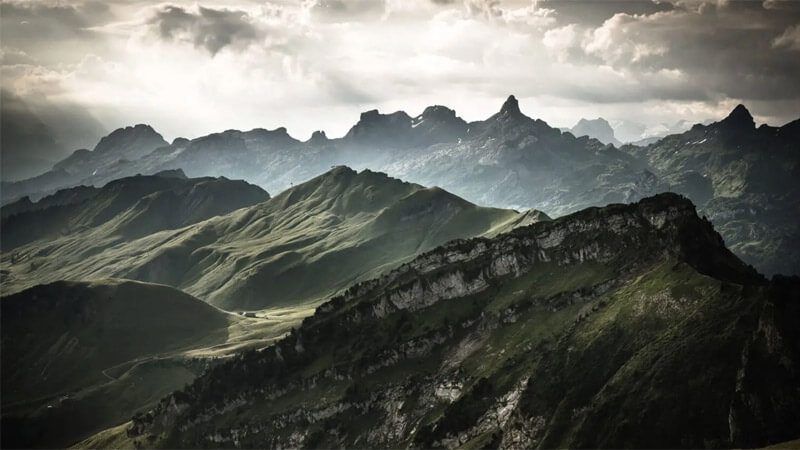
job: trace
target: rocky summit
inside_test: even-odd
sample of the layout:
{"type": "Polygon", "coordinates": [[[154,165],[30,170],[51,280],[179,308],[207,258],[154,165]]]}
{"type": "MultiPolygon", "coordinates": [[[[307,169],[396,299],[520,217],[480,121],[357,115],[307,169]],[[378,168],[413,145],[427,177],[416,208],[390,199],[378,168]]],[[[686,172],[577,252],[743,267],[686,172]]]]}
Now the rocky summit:
{"type": "Polygon", "coordinates": [[[377,278],[357,284],[325,304],[281,341],[263,350],[247,352],[215,366],[184,389],[165,398],[152,410],[136,415],[131,423],[92,441],[94,446],[108,441],[148,447],[322,448],[343,447],[374,448],[753,447],[789,440],[796,435],[796,416],[800,403],[798,391],[800,280],[791,277],[763,278],[728,251],[708,220],[699,218],[690,200],[666,193],[631,204],[588,209],[555,220],[536,223],[490,239],[457,240],[426,253],[377,278]]]}

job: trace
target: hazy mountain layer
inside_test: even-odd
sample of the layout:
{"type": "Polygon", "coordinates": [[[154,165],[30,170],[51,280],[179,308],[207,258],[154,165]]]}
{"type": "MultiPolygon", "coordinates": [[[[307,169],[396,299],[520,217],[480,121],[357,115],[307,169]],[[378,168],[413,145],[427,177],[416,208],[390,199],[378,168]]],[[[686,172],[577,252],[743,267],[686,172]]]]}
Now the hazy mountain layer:
{"type": "Polygon", "coordinates": [[[37,242],[18,248],[10,255],[3,255],[3,267],[9,275],[6,289],[14,290],[45,281],[62,279],[125,278],[169,284],[225,309],[254,309],[320,300],[357,281],[374,276],[416,255],[453,239],[495,234],[547,217],[534,211],[522,214],[517,211],[478,207],[439,188],[428,188],[390,178],[384,174],[339,167],[310,181],[294,187],[263,203],[177,230],[155,233],[138,239],[115,241],[115,246],[98,244],[99,240],[72,236],[50,242],[37,242]]]}
{"type": "Polygon", "coordinates": [[[608,122],[604,118],[590,119],[581,118],[576,125],[569,130],[573,134],[578,137],[583,136],[587,136],[596,139],[605,144],[612,144],[616,146],[621,145],[621,142],[615,136],[615,131],[608,122]]]}
{"type": "Polygon", "coordinates": [[[52,102],[41,96],[18,96],[4,84],[0,90],[0,149],[0,177],[4,181],[15,181],[31,177],[49,170],[55,163],[69,155],[70,151],[93,143],[108,132],[99,122],[80,106],[60,99],[58,103],[52,102]]]}
{"type": "MultiPolygon", "coordinates": [[[[329,139],[322,133],[316,133],[308,142],[300,142],[288,135],[284,127],[273,130],[256,129],[248,132],[230,130],[191,140],[179,139],[138,159],[106,164],[92,173],[83,171],[82,184],[99,184],[136,173],[151,173],[168,168],[183,168],[189,176],[218,175],[241,177],[257,183],[272,192],[278,192],[325,171],[332,165],[343,164],[358,168],[369,168],[426,185],[437,185],[480,204],[509,207],[534,205],[558,215],[600,202],[628,200],[652,193],[653,187],[646,174],[626,155],[587,138],[579,139],[550,127],[542,121],[530,119],[521,113],[516,99],[512,95],[497,114],[484,121],[468,123],[457,117],[454,111],[442,106],[428,107],[421,115],[412,118],[404,112],[382,114],[373,110],[362,114],[358,123],[342,139],[329,139]]],[[[93,156],[96,151],[79,153],[56,165],[51,177],[85,157],[93,156]]],[[[126,144],[138,134],[129,129],[114,132],[127,137],[126,144]]],[[[25,193],[24,185],[15,184],[11,192],[21,195],[25,193]]],[[[43,184],[30,179],[30,187],[43,184]]],[[[117,153],[131,153],[120,149],[117,153]]]]}
{"type": "MultiPolygon", "coordinates": [[[[137,159],[107,160],[92,172],[74,169],[76,162],[99,151],[78,153],[39,178],[4,187],[4,197],[51,191],[57,186],[78,184],[76,176],[63,168],[81,173],[80,183],[96,185],[137,173],[153,173],[166,169],[184,168],[189,176],[222,175],[254,182],[276,193],[342,164],[359,169],[367,168],[427,186],[435,185],[476,204],[504,208],[535,208],[557,217],[586,207],[633,201],[662,191],[677,191],[688,195],[713,221],[733,250],[765,273],[799,273],[797,246],[779,242],[797,242],[797,230],[772,216],[797,211],[800,204],[769,176],[775,168],[781,180],[797,171],[797,151],[752,149],[797,148],[796,126],[754,128],[751,120],[725,122],[729,125],[713,124],[666,138],[644,148],[625,146],[625,152],[587,137],[578,138],[523,115],[513,95],[487,120],[467,123],[445,106],[430,106],[415,118],[401,111],[389,114],[369,110],[341,139],[330,139],[318,131],[305,143],[291,137],[285,129],[240,131],[230,130],[194,139],[176,139],[172,144],[159,147],[137,159]],[[749,184],[763,185],[756,194],[743,195],[736,186],[746,170],[749,184]],[[721,181],[710,191],[697,173],[721,181]]],[[[128,129],[115,132],[121,138],[107,141],[103,148],[119,144],[123,150],[141,133],[128,129]]],[[[130,149],[110,152],[130,154],[130,149]]]]}
{"type": "Polygon", "coordinates": [[[85,149],[76,150],[69,156],[53,165],[52,169],[36,177],[14,182],[2,181],[2,204],[27,196],[37,199],[58,189],[83,184],[102,185],[113,179],[122,177],[100,178],[101,182],[88,183],[83,181],[95,175],[109,172],[109,166],[129,165],[131,169],[123,176],[130,176],[140,173],[151,174],[155,172],[137,172],[131,161],[137,160],[158,148],[168,144],[157,132],[147,125],[140,124],[132,127],[121,128],[102,138],[92,151],[85,149]]]}
{"type": "Polygon", "coordinates": [[[424,448],[685,447],[753,447],[795,439],[800,397],[798,391],[800,280],[778,277],[769,283],[729,252],[709,222],[698,217],[690,201],[669,193],[631,204],[591,210],[517,229],[494,239],[455,240],[373,280],[358,284],[323,306],[288,337],[266,350],[248,352],[212,368],[190,386],[162,400],[154,410],[135,416],[131,425],[107,432],[95,441],[163,447],[314,447],[424,448]]]}

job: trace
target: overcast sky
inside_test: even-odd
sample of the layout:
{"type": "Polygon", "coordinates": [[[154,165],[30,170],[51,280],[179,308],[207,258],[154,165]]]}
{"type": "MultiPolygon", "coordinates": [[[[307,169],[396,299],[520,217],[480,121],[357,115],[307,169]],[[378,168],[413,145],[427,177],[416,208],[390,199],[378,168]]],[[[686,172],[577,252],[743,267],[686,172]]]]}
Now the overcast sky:
{"type": "Polygon", "coordinates": [[[580,117],[635,120],[650,125],[684,119],[695,121],[722,117],[738,103],[744,103],[759,121],[779,125],[800,116],[800,1],[650,1],[354,0],[149,2],[133,0],[87,1],[1,2],[2,87],[7,98],[15,98],[39,112],[51,110],[99,122],[106,129],[137,123],[149,123],[169,139],[179,136],[193,137],[230,128],[242,129],[287,127],[291,135],[305,140],[316,129],[325,129],[330,137],[343,135],[362,111],[376,108],[385,112],[403,109],[413,116],[430,104],[446,104],[467,120],[482,119],[497,111],[507,95],[515,93],[526,115],[543,119],[555,126],[572,126],[580,117]]]}

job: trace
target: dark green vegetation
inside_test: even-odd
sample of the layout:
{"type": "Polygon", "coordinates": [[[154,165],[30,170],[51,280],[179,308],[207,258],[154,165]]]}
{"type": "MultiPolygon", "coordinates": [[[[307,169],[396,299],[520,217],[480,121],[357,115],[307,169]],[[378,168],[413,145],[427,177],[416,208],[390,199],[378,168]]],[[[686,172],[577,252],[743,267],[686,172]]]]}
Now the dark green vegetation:
{"type": "Polygon", "coordinates": [[[263,348],[306,317],[323,298],[360,279],[366,279],[454,238],[496,234],[546,218],[542,213],[480,208],[440,189],[401,182],[383,174],[340,167],[271,199],[259,188],[243,182],[209,178],[187,179],[180,171],[125,178],[99,188],[85,187],[66,189],[35,202],[25,199],[3,207],[2,293],[19,292],[3,299],[3,426],[16,431],[2,434],[6,446],[65,446],[125,420],[196,377],[207,366],[244,348],[263,348]],[[128,282],[112,289],[106,279],[122,277],[165,283],[203,294],[203,299],[231,308],[270,308],[252,319],[228,315],[207,305],[202,306],[227,318],[223,326],[210,326],[194,317],[193,305],[200,300],[161,285],[155,295],[154,286],[128,282]],[[187,327],[196,333],[186,340],[176,334],[187,327]],[[86,320],[85,315],[103,318],[97,323],[86,320]],[[77,285],[57,280],[87,280],[77,285]],[[142,333],[129,332],[139,322],[142,333]],[[193,300],[175,303],[171,296],[193,300]],[[160,329],[175,325],[173,332],[160,329]]]}
{"type": "MultiPolygon", "coordinates": [[[[276,193],[338,165],[378,170],[398,178],[428,186],[437,186],[479,205],[521,209],[534,207],[556,217],[588,207],[634,201],[659,192],[673,191],[685,194],[710,218],[735,253],[765,273],[799,274],[798,187],[800,158],[797,120],[780,128],[762,126],[756,129],[748,112],[741,106],[723,121],[664,138],[646,147],[628,146],[617,148],[586,136],[578,137],[521,114],[517,100],[511,95],[498,112],[484,121],[466,122],[445,106],[430,106],[415,118],[401,111],[383,115],[376,110],[365,112],[344,137],[331,140],[318,131],[305,143],[292,138],[284,128],[245,131],[229,130],[190,140],[178,138],[168,146],[154,130],[144,126],[116,130],[93,150],[78,151],[43,175],[16,183],[3,183],[3,202],[27,195],[38,196],[62,187],[80,184],[101,185],[115,178],[182,167],[189,176],[223,176],[248,180],[276,193]]],[[[592,131],[578,128],[576,134],[592,131]]]]}
{"type": "MultiPolygon", "coordinates": [[[[523,214],[510,210],[478,207],[438,188],[428,188],[390,178],[384,174],[338,167],[312,180],[292,188],[271,199],[231,213],[182,228],[154,233],[153,221],[180,215],[181,208],[152,196],[145,197],[123,212],[107,213],[108,207],[96,197],[87,201],[92,216],[67,205],[57,210],[83,218],[99,215],[107,220],[102,226],[51,240],[36,241],[3,254],[4,286],[6,293],[44,282],[65,279],[125,278],[165,284],[176,287],[220,307],[241,310],[317,302],[359,280],[369,278],[452,239],[495,234],[547,217],[532,210],[523,214]]],[[[102,189],[134,199],[142,195],[132,188],[114,189],[117,182],[152,187],[152,177],[138,177],[111,183],[102,189]]],[[[226,206],[234,206],[237,198],[248,200],[247,196],[231,192],[211,198],[226,206]]],[[[181,197],[191,212],[203,211],[192,194],[181,197]]],[[[21,214],[8,219],[20,221],[26,215],[21,214]]],[[[179,182],[172,179],[163,179],[160,183],[179,182]]],[[[54,220],[47,220],[51,227],[56,227],[54,220]]]]}
{"type": "Polygon", "coordinates": [[[778,128],[765,125],[756,128],[753,118],[744,106],[739,105],[728,117],[719,122],[708,125],[696,125],[685,133],[669,136],[647,147],[626,146],[621,149],[646,161],[653,171],[668,183],[671,190],[689,196],[722,234],[731,250],[763,273],[800,274],[800,155],[800,119],[778,128]]]}
{"type": "Polygon", "coordinates": [[[270,196],[260,188],[242,181],[223,178],[188,178],[180,171],[169,171],[150,176],[136,176],[113,181],[100,188],[82,186],[63,190],[34,202],[26,198],[2,207],[2,233],[0,244],[5,254],[26,244],[34,243],[38,251],[49,255],[60,247],[71,244],[74,252],[75,240],[95,251],[163,230],[182,227],[267,200],[270,196]]]}
{"type": "Polygon", "coordinates": [[[0,317],[2,321],[2,446],[6,448],[63,446],[126,420],[131,414],[151,406],[161,397],[191,381],[205,367],[202,361],[175,357],[187,349],[223,344],[229,340],[229,326],[241,320],[182,292],[165,286],[118,280],[104,280],[90,283],[60,282],[38,286],[0,299],[0,317]]]}
{"type": "MultiPolygon", "coordinates": [[[[2,208],[0,243],[2,250],[2,286],[4,295],[45,282],[61,280],[85,280],[115,277],[113,271],[99,275],[93,270],[72,270],[70,263],[86,261],[95,255],[113,252],[119,246],[160,231],[188,226],[197,222],[267,200],[269,195],[259,187],[244,182],[222,178],[186,178],[181,171],[169,171],[150,176],[135,176],[113,181],[100,188],[82,186],[63,190],[34,202],[25,198],[2,208]]],[[[131,261],[117,260],[104,262],[111,265],[126,266],[131,261]]]]}
{"type": "Polygon", "coordinates": [[[373,280],[359,283],[319,308],[287,337],[268,349],[246,352],[211,368],[186,388],[163,399],[153,410],[136,415],[129,427],[110,430],[92,441],[164,447],[462,447],[466,448],[641,447],[751,447],[796,440],[800,400],[800,279],[776,277],[769,282],[729,252],[709,222],[698,217],[690,201],[669,193],[630,204],[588,209],[556,220],[537,223],[491,239],[457,240],[426,253],[373,280]]]}

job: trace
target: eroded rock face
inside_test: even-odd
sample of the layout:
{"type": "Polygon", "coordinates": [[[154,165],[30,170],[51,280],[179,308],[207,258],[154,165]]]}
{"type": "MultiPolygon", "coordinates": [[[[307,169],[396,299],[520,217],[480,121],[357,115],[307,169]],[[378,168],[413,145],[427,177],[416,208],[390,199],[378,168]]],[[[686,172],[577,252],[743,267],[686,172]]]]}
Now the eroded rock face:
{"type": "Polygon", "coordinates": [[[789,392],[798,376],[791,370],[800,358],[794,337],[798,305],[788,300],[800,290],[798,280],[768,283],[728,252],[709,223],[698,217],[690,201],[675,195],[661,195],[635,204],[588,210],[553,221],[538,223],[492,239],[457,240],[424,254],[381,277],[358,284],[319,308],[301,327],[271,348],[246,354],[215,367],[182,392],[173,395],[150,413],[134,418],[130,436],[166,447],[228,446],[233,447],[390,447],[455,448],[466,445],[491,448],[665,446],[676,447],[762,445],[787,437],[792,429],[786,422],[800,407],[800,396],[789,392]],[[782,380],[774,386],[754,369],[758,363],[782,380]],[[767,411],[775,416],[778,426],[751,420],[767,411]],[[675,382],[692,386],[676,391],[675,382]]]}

